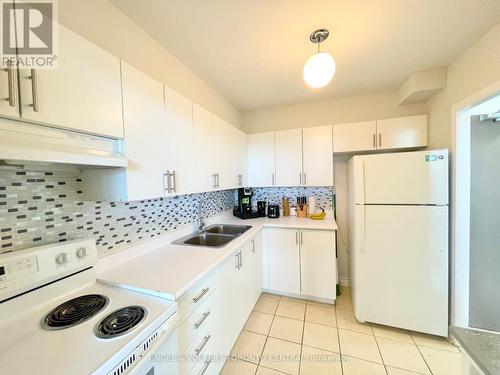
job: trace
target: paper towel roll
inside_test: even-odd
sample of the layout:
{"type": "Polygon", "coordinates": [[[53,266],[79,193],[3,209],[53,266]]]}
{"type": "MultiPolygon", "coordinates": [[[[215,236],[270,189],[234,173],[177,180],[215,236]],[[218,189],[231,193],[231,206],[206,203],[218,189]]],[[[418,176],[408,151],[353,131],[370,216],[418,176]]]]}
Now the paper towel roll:
{"type": "Polygon", "coordinates": [[[308,211],[310,215],[314,215],[316,212],[317,206],[317,202],[316,197],[312,196],[308,198],[308,211]]]}

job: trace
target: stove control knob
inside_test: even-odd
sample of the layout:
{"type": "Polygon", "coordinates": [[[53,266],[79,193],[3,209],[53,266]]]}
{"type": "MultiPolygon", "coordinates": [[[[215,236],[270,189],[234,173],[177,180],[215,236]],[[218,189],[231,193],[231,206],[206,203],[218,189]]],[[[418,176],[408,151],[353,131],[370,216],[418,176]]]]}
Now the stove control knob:
{"type": "Polygon", "coordinates": [[[65,253],[60,253],[56,258],[56,263],[60,265],[66,264],[68,260],[67,258],[67,254],[65,253]]]}
{"type": "Polygon", "coordinates": [[[85,247],[82,247],[78,249],[76,253],[77,257],[81,259],[82,258],[86,257],[87,255],[87,251],[85,247]]]}

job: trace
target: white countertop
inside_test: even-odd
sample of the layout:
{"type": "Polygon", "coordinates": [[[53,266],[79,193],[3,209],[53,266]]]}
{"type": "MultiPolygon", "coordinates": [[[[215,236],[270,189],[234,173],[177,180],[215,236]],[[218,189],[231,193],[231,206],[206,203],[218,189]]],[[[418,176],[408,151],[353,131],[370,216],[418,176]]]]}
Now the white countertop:
{"type": "Polygon", "coordinates": [[[206,220],[207,225],[214,224],[230,224],[249,225],[253,227],[223,247],[218,249],[195,246],[173,245],[171,242],[192,232],[192,228],[185,228],[126,249],[118,253],[100,259],[96,268],[99,280],[130,289],[148,293],[172,300],[177,300],[191,287],[250,239],[256,235],[263,227],[271,227],[324,230],[337,230],[337,225],[330,212],[324,220],[301,219],[294,216],[282,217],[276,219],[264,218],[242,220],[233,216],[229,212],[206,220]]]}

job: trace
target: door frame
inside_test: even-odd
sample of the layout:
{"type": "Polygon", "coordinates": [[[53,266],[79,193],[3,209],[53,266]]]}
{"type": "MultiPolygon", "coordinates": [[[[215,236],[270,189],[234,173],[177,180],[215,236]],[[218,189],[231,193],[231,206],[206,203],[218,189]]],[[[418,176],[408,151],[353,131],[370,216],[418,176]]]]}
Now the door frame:
{"type": "Polygon", "coordinates": [[[477,105],[500,94],[500,80],[499,80],[456,103],[451,108],[451,174],[451,224],[450,288],[450,323],[454,326],[469,328],[469,314],[470,234],[470,151],[471,109],[477,105]]]}

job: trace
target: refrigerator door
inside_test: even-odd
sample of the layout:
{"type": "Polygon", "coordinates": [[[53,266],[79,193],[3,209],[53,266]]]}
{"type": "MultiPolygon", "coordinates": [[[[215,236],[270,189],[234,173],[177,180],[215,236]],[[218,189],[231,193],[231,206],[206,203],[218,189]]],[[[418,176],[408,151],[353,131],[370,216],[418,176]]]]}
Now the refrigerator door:
{"type": "Polygon", "coordinates": [[[375,206],[358,206],[364,215],[357,215],[357,227],[362,229],[357,233],[359,244],[356,250],[355,315],[358,320],[372,322],[446,337],[448,330],[448,207],[432,206],[375,206]]]}
{"type": "Polygon", "coordinates": [[[362,157],[361,170],[357,174],[363,180],[356,185],[361,192],[357,194],[357,203],[368,204],[448,205],[448,150],[431,150],[433,151],[383,154],[362,157]]]}

